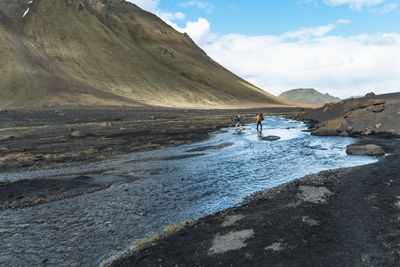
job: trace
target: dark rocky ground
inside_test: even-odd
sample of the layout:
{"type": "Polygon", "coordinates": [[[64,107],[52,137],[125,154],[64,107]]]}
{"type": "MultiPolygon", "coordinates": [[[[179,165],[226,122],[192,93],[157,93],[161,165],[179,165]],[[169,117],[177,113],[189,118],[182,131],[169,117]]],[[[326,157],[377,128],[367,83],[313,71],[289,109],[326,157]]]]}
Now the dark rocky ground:
{"type": "Polygon", "coordinates": [[[90,177],[86,176],[77,176],[77,177],[65,179],[37,179],[0,183],[0,211],[8,209],[22,208],[41,204],[72,197],[83,194],[86,194],[108,188],[111,184],[105,184],[93,183],[90,177]]]}
{"type": "Polygon", "coordinates": [[[364,166],[327,171],[305,177],[301,179],[252,196],[243,205],[201,218],[173,234],[154,241],[111,264],[113,266],[399,266],[400,258],[400,153],[400,141],[392,139],[379,139],[370,138],[359,141],[363,143],[376,143],[392,154],[383,158],[377,163],[364,166]]]}
{"type": "Polygon", "coordinates": [[[385,137],[395,137],[400,135],[400,93],[390,93],[392,94],[377,95],[369,94],[361,98],[350,98],[337,103],[328,103],[321,107],[313,110],[301,116],[302,119],[308,121],[312,124],[311,133],[318,135],[335,135],[352,136],[361,134],[366,136],[371,135],[385,137]]]}
{"type": "MultiPolygon", "coordinates": [[[[211,132],[217,131],[221,128],[233,125],[233,116],[240,113],[250,121],[257,111],[271,114],[304,112],[301,108],[281,108],[277,107],[253,110],[184,110],[162,109],[112,110],[6,110],[0,111],[0,172],[8,172],[12,179],[13,173],[20,171],[53,168],[81,162],[100,161],[120,154],[161,148],[186,144],[203,140],[207,138],[211,132]]],[[[101,184],[86,178],[83,174],[71,179],[50,179],[13,181],[0,183],[0,210],[11,208],[20,208],[40,204],[88,193],[107,188],[111,184],[101,184]]]]}

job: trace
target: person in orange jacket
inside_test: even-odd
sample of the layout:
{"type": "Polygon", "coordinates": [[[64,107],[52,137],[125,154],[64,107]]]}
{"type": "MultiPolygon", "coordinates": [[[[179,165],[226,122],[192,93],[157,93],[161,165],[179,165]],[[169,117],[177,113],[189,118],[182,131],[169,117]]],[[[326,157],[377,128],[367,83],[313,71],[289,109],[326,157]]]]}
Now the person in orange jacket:
{"type": "Polygon", "coordinates": [[[263,115],[261,112],[260,114],[256,114],[257,116],[257,130],[258,132],[262,132],[262,121],[264,120],[263,115]],[[260,126],[260,131],[259,129],[260,126]]]}

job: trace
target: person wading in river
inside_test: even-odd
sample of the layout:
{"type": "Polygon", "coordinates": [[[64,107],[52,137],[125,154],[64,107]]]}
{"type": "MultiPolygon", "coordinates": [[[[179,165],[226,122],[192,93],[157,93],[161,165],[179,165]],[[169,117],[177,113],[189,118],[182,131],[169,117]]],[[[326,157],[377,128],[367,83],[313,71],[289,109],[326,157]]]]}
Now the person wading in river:
{"type": "Polygon", "coordinates": [[[257,123],[257,131],[261,133],[262,131],[262,121],[264,120],[263,115],[261,112],[260,114],[256,114],[257,116],[257,121],[256,119],[257,123]],[[259,129],[260,126],[260,131],[259,129]]]}
{"type": "Polygon", "coordinates": [[[235,123],[236,121],[235,128],[236,132],[238,131],[238,127],[241,127],[243,131],[245,129],[243,125],[243,119],[241,115],[239,115],[235,117],[235,123]]]}

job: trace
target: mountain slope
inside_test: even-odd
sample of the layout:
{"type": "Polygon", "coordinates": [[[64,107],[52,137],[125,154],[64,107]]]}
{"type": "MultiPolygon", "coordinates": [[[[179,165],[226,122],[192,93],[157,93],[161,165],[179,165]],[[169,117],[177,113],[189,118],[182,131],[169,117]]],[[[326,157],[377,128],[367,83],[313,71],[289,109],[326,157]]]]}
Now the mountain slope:
{"type": "Polygon", "coordinates": [[[322,104],[324,103],[331,102],[340,101],[340,99],[336,97],[332,96],[327,93],[323,94],[314,89],[294,89],[285,92],[279,95],[280,98],[283,98],[289,100],[301,102],[306,103],[322,104]]]}
{"type": "Polygon", "coordinates": [[[28,0],[0,0],[0,76],[0,106],[5,107],[101,106],[125,105],[132,106],[150,105],[184,107],[232,107],[232,105],[249,106],[256,104],[273,104],[278,105],[293,104],[264,92],[228,71],[208,57],[187,35],[178,32],[154,15],[144,11],[132,4],[121,0],[35,0],[30,5],[28,0]],[[28,7],[30,11],[22,18],[28,7]]]}

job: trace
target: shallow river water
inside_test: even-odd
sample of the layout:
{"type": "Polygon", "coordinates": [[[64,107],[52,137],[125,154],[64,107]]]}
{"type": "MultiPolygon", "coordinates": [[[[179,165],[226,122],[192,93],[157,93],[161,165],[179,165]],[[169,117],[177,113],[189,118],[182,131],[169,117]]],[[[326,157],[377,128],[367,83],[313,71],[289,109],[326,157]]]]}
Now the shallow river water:
{"type": "Polygon", "coordinates": [[[121,253],[137,240],[161,231],[165,226],[175,224],[188,219],[194,219],[239,204],[246,196],[310,174],[329,169],[360,165],[375,162],[374,158],[359,156],[347,156],[344,148],[356,140],[349,138],[312,136],[308,133],[301,131],[307,128],[303,123],[289,120],[279,117],[265,117],[263,137],[258,135],[254,125],[250,125],[238,136],[233,128],[213,136],[205,142],[160,150],[124,155],[106,161],[78,165],[62,169],[36,171],[7,174],[0,174],[0,181],[49,177],[60,179],[77,176],[84,173],[97,182],[114,183],[106,190],[24,209],[0,211],[0,266],[24,266],[44,264],[62,266],[95,266],[121,253]],[[265,141],[263,138],[270,135],[279,136],[278,141],[265,141]]]}

